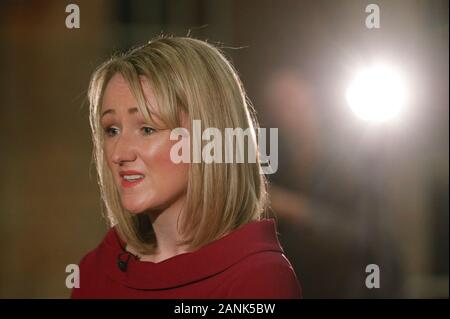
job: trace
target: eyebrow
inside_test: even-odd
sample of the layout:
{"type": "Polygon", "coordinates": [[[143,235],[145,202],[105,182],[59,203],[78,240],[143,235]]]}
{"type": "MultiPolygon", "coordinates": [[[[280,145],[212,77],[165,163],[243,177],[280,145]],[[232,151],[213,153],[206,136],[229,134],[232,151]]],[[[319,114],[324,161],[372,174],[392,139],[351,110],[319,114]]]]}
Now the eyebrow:
{"type": "MultiPolygon", "coordinates": [[[[105,115],[110,114],[114,114],[116,113],[114,109],[106,109],[108,110],[103,111],[101,117],[102,119],[105,115]]],[[[129,110],[128,108],[128,113],[131,114],[136,113],[138,112],[138,108],[130,108],[129,110]]]]}

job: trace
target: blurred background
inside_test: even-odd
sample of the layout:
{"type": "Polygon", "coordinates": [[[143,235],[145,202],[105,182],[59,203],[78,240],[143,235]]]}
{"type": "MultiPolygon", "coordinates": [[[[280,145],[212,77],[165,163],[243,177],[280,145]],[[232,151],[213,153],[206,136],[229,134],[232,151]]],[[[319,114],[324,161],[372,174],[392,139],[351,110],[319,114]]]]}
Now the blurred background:
{"type": "Polygon", "coordinates": [[[0,298],[67,298],[71,291],[65,287],[66,265],[76,263],[100,242],[106,230],[93,164],[86,95],[89,78],[95,67],[113,52],[144,43],[161,33],[180,36],[190,35],[222,46],[236,67],[258,114],[262,127],[279,128],[279,167],[275,174],[269,175],[272,213],[277,217],[281,243],[299,278],[306,298],[448,298],[449,292],[449,177],[449,57],[448,0],[397,0],[385,1],[343,0],[329,1],[211,0],[169,1],[157,0],[35,1],[18,0],[0,2],[0,247],[1,251],[0,298]],[[402,73],[405,93],[402,112],[382,122],[363,119],[350,107],[346,93],[356,73],[374,61],[386,63],[402,73]],[[80,8],[80,28],[67,29],[65,7],[72,2],[80,8]],[[380,270],[380,289],[368,289],[365,284],[368,264],[377,264],[380,270]],[[380,28],[366,28],[366,5],[376,3],[380,10],[380,28]]]}

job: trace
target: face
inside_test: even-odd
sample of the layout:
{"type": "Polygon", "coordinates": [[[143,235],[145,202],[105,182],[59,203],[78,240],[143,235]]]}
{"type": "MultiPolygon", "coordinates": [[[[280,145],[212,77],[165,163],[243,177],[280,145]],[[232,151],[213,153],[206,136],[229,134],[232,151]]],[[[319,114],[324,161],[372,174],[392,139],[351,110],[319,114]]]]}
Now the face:
{"type": "Polygon", "coordinates": [[[180,201],[184,197],[187,185],[188,165],[184,163],[176,164],[170,160],[170,149],[177,141],[170,141],[170,129],[165,129],[164,125],[158,117],[156,99],[150,84],[145,78],[141,78],[144,94],[150,105],[150,111],[158,127],[156,129],[146,122],[142,114],[138,111],[137,102],[124,79],[120,74],[115,74],[107,85],[102,102],[101,119],[101,125],[105,133],[104,149],[109,167],[111,171],[118,189],[123,207],[133,213],[140,213],[146,211],[161,211],[180,201]]]}

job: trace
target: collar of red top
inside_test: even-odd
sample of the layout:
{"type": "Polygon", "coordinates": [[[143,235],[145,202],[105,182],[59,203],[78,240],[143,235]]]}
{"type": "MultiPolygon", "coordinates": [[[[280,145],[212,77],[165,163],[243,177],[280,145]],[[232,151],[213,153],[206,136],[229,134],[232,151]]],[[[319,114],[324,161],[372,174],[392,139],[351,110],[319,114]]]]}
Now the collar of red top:
{"type": "Polygon", "coordinates": [[[263,220],[251,222],[231,232],[225,236],[204,246],[194,252],[183,253],[157,263],[145,261],[140,261],[134,258],[130,258],[126,272],[122,272],[117,265],[117,258],[125,244],[119,237],[115,228],[110,229],[105,238],[98,248],[99,261],[102,268],[110,278],[121,283],[126,286],[137,289],[166,289],[180,286],[212,276],[225,270],[250,255],[266,251],[284,252],[277,238],[276,225],[274,219],[263,219],[263,220]]]}

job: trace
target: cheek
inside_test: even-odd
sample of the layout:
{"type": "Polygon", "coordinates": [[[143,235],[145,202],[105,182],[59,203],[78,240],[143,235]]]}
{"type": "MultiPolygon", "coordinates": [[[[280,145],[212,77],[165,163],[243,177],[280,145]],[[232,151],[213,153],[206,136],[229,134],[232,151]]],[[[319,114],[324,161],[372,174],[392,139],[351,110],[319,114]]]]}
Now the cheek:
{"type": "Polygon", "coordinates": [[[177,141],[172,141],[167,138],[153,143],[149,146],[147,148],[145,156],[146,161],[146,165],[151,175],[155,175],[162,176],[165,178],[171,177],[181,179],[187,179],[187,173],[189,164],[185,163],[181,163],[177,164],[173,163],[170,157],[170,152],[172,147],[177,141]]]}
{"type": "Polygon", "coordinates": [[[112,150],[111,152],[112,147],[111,147],[110,143],[105,143],[103,149],[104,157],[110,169],[113,169],[114,164],[113,166],[112,155],[112,150]]]}

